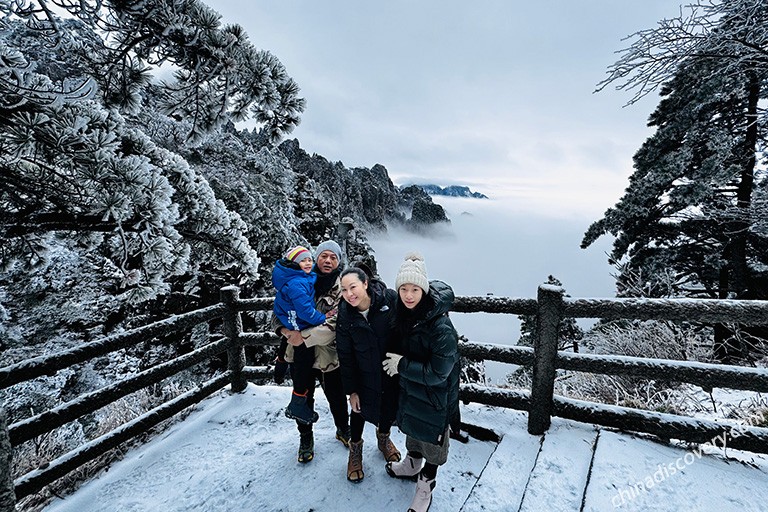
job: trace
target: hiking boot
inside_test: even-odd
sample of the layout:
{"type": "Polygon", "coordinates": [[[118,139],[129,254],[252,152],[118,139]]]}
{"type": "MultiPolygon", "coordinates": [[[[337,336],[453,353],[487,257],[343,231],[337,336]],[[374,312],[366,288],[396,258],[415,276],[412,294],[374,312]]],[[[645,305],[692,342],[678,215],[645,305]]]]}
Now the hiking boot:
{"type": "Polygon", "coordinates": [[[348,426],[343,429],[337,428],[336,433],[336,439],[340,441],[348,449],[351,435],[351,430],[349,426],[348,426]]]}
{"type": "Polygon", "coordinates": [[[407,512],[428,512],[432,499],[432,492],[435,486],[435,479],[428,479],[420,473],[417,482],[415,495],[407,512]]]}
{"type": "Polygon", "coordinates": [[[390,462],[386,464],[385,468],[387,472],[391,477],[396,478],[416,481],[421,470],[423,461],[423,458],[414,458],[408,452],[402,461],[396,462],[390,462]]]}
{"type": "Polygon", "coordinates": [[[391,441],[389,432],[385,433],[380,433],[377,428],[376,432],[378,448],[385,458],[386,462],[397,462],[401,460],[401,454],[399,451],[391,441]]]}
{"type": "Polygon", "coordinates": [[[307,425],[314,423],[319,420],[319,415],[311,409],[307,403],[306,391],[304,394],[298,394],[294,390],[289,404],[285,411],[285,416],[307,425]]]}
{"type": "Polygon", "coordinates": [[[308,432],[304,432],[300,433],[300,443],[298,453],[298,462],[303,463],[307,463],[313,460],[314,454],[314,444],[313,433],[311,430],[308,432]]]}
{"type": "Polygon", "coordinates": [[[349,455],[347,471],[347,477],[350,482],[358,483],[362,481],[364,477],[363,466],[363,454],[362,450],[363,446],[363,441],[362,439],[356,442],[352,441],[349,442],[349,455]]]}

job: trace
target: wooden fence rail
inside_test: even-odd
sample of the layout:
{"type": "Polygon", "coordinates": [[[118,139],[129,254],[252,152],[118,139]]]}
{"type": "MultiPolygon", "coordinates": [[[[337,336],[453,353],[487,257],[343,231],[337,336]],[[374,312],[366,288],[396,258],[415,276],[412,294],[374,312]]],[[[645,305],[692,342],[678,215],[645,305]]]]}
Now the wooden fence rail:
{"type": "Polygon", "coordinates": [[[565,317],[586,318],[620,319],[665,320],[697,322],[713,324],[720,323],[736,323],[744,325],[768,325],[768,301],[760,300],[739,301],[731,300],[683,299],[588,299],[563,298],[563,313],[565,317]]]}
{"type": "Polygon", "coordinates": [[[83,344],[68,350],[45,356],[38,357],[0,368],[0,390],[11,386],[40,376],[53,375],[58,371],[120,349],[128,347],[160,335],[169,334],[173,332],[188,329],[200,323],[209,321],[222,316],[227,307],[222,304],[218,304],[209,307],[184,314],[175,316],[135,329],[83,344]]]}
{"type": "Polygon", "coordinates": [[[134,392],[159,382],[183,370],[223,352],[228,344],[228,340],[222,339],[144,371],[136,375],[100,389],[80,396],[75,399],[55,407],[40,414],[15,423],[9,426],[9,433],[12,444],[17,445],[57,428],[86,414],[91,413],[113,402],[134,392]]]}
{"type": "Polygon", "coordinates": [[[14,481],[16,500],[37,492],[43,487],[112,449],[146,432],[152,427],[202,400],[225,386],[231,377],[227,374],[222,374],[134,419],[106,434],[89,442],[82,446],[63,455],[52,461],[42,468],[32,471],[14,481]]]}
{"type": "MultiPolygon", "coordinates": [[[[0,368],[0,389],[37,378],[158,336],[187,330],[201,323],[222,319],[222,336],[187,354],[8,426],[4,409],[0,411],[0,512],[11,512],[17,500],[34,493],[77,468],[125,442],[130,440],[229,384],[232,392],[243,391],[248,381],[269,378],[270,368],[246,366],[244,346],[277,345],[279,339],[272,333],[247,333],[242,331],[241,313],[247,311],[270,311],[274,300],[270,298],[240,299],[238,287],[224,287],[219,304],[173,317],[54,354],[38,357],[0,368]],[[106,434],[49,462],[11,482],[11,459],[13,447],[50,431],[189,367],[226,351],[228,359],[227,371],[106,434]]],[[[733,448],[768,453],[768,429],[746,426],[739,427],[667,414],[580,401],[554,395],[554,384],[559,370],[577,371],[611,375],[624,375],[694,384],[707,389],[720,387],[768,392],[768,371],[754,368],[609,355],[575,354],[558,350],[558,325],[564,317],[620,319],[655,319],[768,326],[768,301],[741,301],[665,299],[567,299],[560,288],[542,284],[535,299],[473,296],[457,296],[452,311],[464,313],[488,313],[536,316],[537,337],[532,348],[467,342],[459,343],[462,356],[475,360],[487,360],[532,367],[532,386],[530,392],[485,387],[474,384],[461,386],[460,397],[464,401],[528,411],[528,431],[535,435],[544,434],[554,416],[672,439],[703,443],[721,439],[733,448]]]]}
{"type": "Polygon", "coordinates": [[[624,375],[666,381],[683,382],[699,386],[706,390],[714,388],[726,388],[764,392],[768,392],[768,372],[762,369],[715,364],[654,359],[649,359],[627,356],[612,356],[558,352],[555,365],[559,369],[609,375],[624,375]]]}

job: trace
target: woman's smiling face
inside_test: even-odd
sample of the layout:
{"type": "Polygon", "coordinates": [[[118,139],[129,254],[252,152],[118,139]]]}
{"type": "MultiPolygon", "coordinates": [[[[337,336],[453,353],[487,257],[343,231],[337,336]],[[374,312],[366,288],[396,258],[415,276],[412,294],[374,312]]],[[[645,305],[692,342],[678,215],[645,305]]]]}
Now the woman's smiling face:
{"type": "Polygon", "coordinates": [[[361,308],[358,306],[365,305],[368,301],[367,282],[363,283],[355,273],[351,273],[344,276],[341,280],[341,288],[343,299],[353,307],[360,309],[367,309],[367,307],[361,308]]]}

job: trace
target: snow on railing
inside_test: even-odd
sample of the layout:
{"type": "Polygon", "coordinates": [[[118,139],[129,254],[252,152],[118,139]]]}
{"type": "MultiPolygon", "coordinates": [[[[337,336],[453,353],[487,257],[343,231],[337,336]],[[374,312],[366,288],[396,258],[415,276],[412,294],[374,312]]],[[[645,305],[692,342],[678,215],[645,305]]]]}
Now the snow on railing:
{"type": "MultiPolygon", "coordinates": [[[[561,288],[542,284],[535,299],[474,296],[457,296],[451,311],[466,313],[478,312],[536,316],[536,337],[532,348],[460,341],[460,353],[469,359],[494,361],[533,367],[533,380],[530,392],[491,388],[474,384],[461,386],[461,400],[528,411],[528,432],[539,436],[548,430],[552,415],[615,428],[694,442],[706,442],[725,430],[732,448],[768,453],[768,428],[744,427],[735,432],[715,422],[647,411],[580,401],[554,395],[554,379],[558,369],[613,375],[626,375],[691,383],[707,389],[719,387],[768,392],[768,371],[754,368],[622,356],[579,354],[558,351],[558,327],[563,317],[682,320],[709,323],[727,322],[748,325],[768,325],[768,301],[693,300],[689,299],[566,299],[561,288]]],[[[79,447],[11,482],[10,476],[0,479],[0,512],[12,511],[16,500],[39,491],[49,484],[118,445],[135,437],[229,384],[233,392],[244,390],[248,380],[265,379],[269,368],[246,366],[244,346],[278,344],[277,335],[266,332],[243,332],[241,314],[245,311],[267,311],[272,309],[273,298],[240,299],[238,287],[222,287],[220,304],[179,315],[54,354],[38,357],[0,368],[0,389],[31,380],[161,335],[190,329],[196,325],[216,319],[222,319],[222,336],[191,352],[27,419],[6,426],[5,410],[0,410],[0,475],[11,475],[12,447],[45,433],[202,361],[226,352],[228,357],[227,371],[106,434],[79,447]]]]}
{"type": "Polygon", "coordinates": [[[134,345],[140,342],[158,336],[190,328],[200,323],[221,317],[226,308],[222,303],[180,315],[175,315],[163,320],[144,326],[97,340],[79,345],[71,349],[30,359],[4,367],[0,368],[0,390],[43,375],[54,375],[57,371],[111,352],[134,345]]]}
{"type": "Polygon", "coordinates": [[[712,323],[725,322],[749,325],[768,325],[768,301],[748,301],[681,299],[566,299],[561,288],[542,284],[539,289],[536,304],[536,336],[533,348],[466,343],[460,344],[462,355],[471,359],[483,359],[533,367],[531,393],[503,393],[465,386],[461,390],[462,400],[508,407],[528,411],[528,432],[535,435],[543,434],[549,427],[553,415],[579,421],[636,432],[648,433],[667,439],[676,439],[698,443],[712,440],[713,434],[726,435],[729,447],[768,454],[768,429],[756,427],[735,428],[714,421],[696,420],[680,416],[574,400],[554,395],[554,383],[557,369],[612,375],[625,375],[695,384],[707,390],[715,387],[768,392],[768,370],[725,365],[621,356],[580,354],[558,351],[558,327],[563,317],[600,318],[656,319],[712,323]]]}
{"type": "Polygon", "coordinates": [[[0,413],[0,473],[5,477],[0,480],[0,512],[12,511],[16,501],[39,491],[49,484],[125,442],[145,433],[152,427],[200,401],[229,384],[234,392],[245,388],[247,378],[262,379],[269,375],[266,367],[245,367],[240,310],[239,291],[235,286],[221,289],[221,303],[172,317],[154,323],[77,346],[71,349],[26,360],[0,368],[0,390],[46,375],[55,375],[58,371],[103,355],[161,336],[188,330],[201,323],[221,318],[223,336],[219,336],[193,351],[152,367],[135,375],[81,396],[36,415],[7,425],[4,408],[0,413]],[[224,353],[228,354],[228,371],[164,403],[104,435],[66,453],[15,480],[11,481],[13,448],[116,401],[132,393],[157,383],[188,368],[224,353]]]}

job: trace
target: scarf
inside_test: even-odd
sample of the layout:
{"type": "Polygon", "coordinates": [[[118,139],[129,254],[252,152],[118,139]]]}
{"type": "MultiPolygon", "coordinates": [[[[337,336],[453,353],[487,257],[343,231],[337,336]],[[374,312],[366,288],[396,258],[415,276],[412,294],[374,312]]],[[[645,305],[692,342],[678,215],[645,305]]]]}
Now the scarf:
{"type": "Polygon", "coordinates": [[[417,322],[426,318],[427,314],[434,308],[435,303],[432,297],[425,293],[419,303],[413,309],[409,309],[403,304],[402,300],[398,297],[394,329],[399,340],[402,340],[409,335],[417,322]]]}
{"type": "Polygon", "coordinates": [[[315,297],[316,299],[323,296],[333,288],[341,271],[340,267],[329,273],[321,273],[317,267],[315,269],[317,276],[314,287],[315,291],[315,297]]]}

